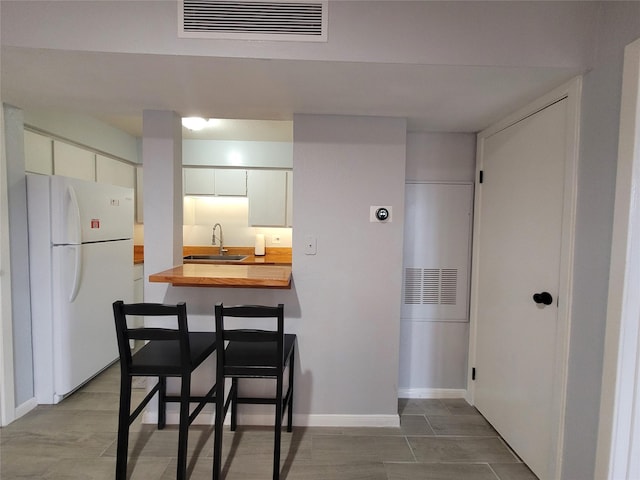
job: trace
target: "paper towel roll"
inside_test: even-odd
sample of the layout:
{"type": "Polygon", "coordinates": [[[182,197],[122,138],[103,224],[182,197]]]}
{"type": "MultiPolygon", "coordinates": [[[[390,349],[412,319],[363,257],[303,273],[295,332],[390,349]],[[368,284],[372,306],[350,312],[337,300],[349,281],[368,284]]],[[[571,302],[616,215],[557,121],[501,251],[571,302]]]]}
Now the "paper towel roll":
{"type": "Polygon", "coordinates": [[[264,234],[257,234],[255,240],[255,256],[261,256],[265,255],[265,241],[264,234]]]}

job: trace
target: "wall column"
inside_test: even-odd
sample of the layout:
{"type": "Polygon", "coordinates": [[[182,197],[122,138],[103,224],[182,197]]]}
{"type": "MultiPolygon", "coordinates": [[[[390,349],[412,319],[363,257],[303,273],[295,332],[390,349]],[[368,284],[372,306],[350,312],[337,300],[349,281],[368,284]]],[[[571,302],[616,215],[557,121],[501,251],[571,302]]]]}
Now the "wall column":
{"type": "Polygon", "coordinates": [[[29,283],[29,263],[26,188],[24,157],[24,130],[23,113],[21,109],[3,104],[6,165],[6,172],[10,251],[10,272],[14,379],[16,419],[34,407],[33,367],[31,319],[31,301],[29,283]]]}
{"type": "Polygon", "coordinates": [[[150,274],[165,270],[182,263],[183,233],[182,182],[182,141],[181,118],[177,113],[170,111],[145,110],[143,114],[143,128],[142,153],[144,172],[144,206],[145,302],[163,302],[169,285],[158,283],[149,283],[147,279],[150,274]]]}

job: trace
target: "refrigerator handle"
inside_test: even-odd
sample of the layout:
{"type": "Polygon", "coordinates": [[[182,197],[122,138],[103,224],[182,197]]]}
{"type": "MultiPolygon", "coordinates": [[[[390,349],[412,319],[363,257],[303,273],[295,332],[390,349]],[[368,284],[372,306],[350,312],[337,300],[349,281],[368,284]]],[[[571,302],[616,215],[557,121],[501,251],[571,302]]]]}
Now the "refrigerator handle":
{"type": "Polygon", "coordinates": [[[70,184],[67,188],[68,193],[71,201],[75,223],[75,239],[71,240],[71,242],[82,243],[82,230],[80,210],[78,201],[76,193],[73,187],[70,184]]]}
{"type": "Polygon", "coordinates": [[[69,298],[69,303],[73,302],[77,296],[80,284],[80,277],[82,268],[82,246],[76,245],[71,247],[75,250],[75,258],[74,265],[75,263],[74,272],[74,276],[71,291],[69,298]]]}

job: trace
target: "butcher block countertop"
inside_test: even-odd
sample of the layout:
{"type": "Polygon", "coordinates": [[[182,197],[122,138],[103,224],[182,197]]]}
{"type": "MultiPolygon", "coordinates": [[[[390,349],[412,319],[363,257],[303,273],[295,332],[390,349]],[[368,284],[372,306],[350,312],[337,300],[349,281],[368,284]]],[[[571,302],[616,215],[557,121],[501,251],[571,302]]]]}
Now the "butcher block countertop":
{"type": "MultiPolygon", "coordinates": [[[[276,288],[291,289],[292,257],[291,248],[267,248],[265,256],[255,256],[253,247],[228,247],[227,255],[248,255],[243,261],[210,262],[202,263],[195,261],[190,261],[167,270],[149,275],[149,281],[157,283],[169,283],[174,286],[244,288],[276,288]]],[[[217,255],[220,247],[208,246],[183,246],[183,255],[217,255]]],[[[134,247],[134,258],[138,261],[144,261],[144,247],[139,245],[134,247]]]]}
{"type": "Polygon", "coordinates": [[[168,283],[177,286],[257,288],[274,288],[291,289],[291,266],[281,265],[213,264],[195,264],[184,264],[149,276],[149,282],[168,283]]]}
{"type": "Polygon", "coordinates": [[[134,250],[133,255],[134,265],[144,263],[144,246],[140,245],[134,245],[134,250]]]}

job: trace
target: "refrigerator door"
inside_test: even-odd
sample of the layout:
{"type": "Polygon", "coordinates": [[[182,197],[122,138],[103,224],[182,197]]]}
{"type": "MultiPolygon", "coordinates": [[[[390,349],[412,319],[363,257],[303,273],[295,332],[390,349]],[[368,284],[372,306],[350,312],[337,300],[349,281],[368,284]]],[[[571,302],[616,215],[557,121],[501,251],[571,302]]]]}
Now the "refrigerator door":
{"type": "Polygon", "coordinates": [[[59,402],[65,395],[74,390],[118,358],[118,353],[112,307],[114,300],[132,301],[133,293],[133,240],[118,241],[53,247],[52,269],[53,291],[53,333],[54,403],[59,402]]]}
{"type": "Polygon", "coordinates": [[[91,182],[60,176],[50,176],[51,189],[52,244],[57,245],[64,245],[132,238],[133,234],[134,212],[134,189],[91,182]]]}

